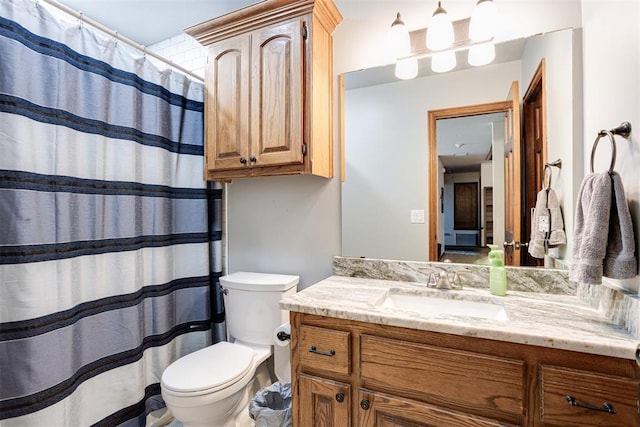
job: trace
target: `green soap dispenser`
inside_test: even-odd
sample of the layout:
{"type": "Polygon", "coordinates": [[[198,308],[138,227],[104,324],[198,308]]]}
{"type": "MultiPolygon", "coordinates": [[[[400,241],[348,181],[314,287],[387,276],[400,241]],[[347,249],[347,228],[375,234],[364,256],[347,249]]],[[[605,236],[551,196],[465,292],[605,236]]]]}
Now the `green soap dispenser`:
{"type": "Polygon", "coordinates": [[[499,296],[504,296],[506,293],[506,272],[504,266],[503,251],[498,249],[498,245],[487,245],[491,249],[488,255],[490,266],[489,286],[491,294],[499,296]]]}

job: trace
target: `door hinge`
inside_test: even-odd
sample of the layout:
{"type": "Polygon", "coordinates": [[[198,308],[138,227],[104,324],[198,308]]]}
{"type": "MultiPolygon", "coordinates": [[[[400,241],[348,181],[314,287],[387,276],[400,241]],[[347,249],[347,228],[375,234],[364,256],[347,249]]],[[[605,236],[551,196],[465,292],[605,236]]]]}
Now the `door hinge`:
{"type": "Polygon", "coordinates": [[[302,144],[302,155],[305,156],[307,155],[307,144],[306,142],[302,144]]]}
{"type": "Polygon", "coordinates": [[[301,32],[302,38],[305,40],[307,40],[308,34],[308,30],[305,22],[302,23],[301,32]]]}

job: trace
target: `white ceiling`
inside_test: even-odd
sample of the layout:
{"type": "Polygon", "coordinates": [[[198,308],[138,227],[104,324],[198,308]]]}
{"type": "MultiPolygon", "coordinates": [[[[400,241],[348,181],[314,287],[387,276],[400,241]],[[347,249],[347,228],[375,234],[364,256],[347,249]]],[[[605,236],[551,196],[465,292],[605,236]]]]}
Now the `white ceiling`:
{"type": "MultiPolygon", "coordinates": [[[[185,28],[261,1],[257,0],[56,0],[61,3],[110,28],[140,44],[148,46],[182,33],[185,28]]],[[[333,0],[345,19],[350,19],[375,25],[391,25],[398,10],[402,13],[403,20],[409,30],[424,28],[437,6],[438,0],[333,0]]],[[[446,0],[445,5],[448,13],[453,20],[468,18],[477,0],[446,0]]],[[[524,1],[522,0],[500,0],[504,1],[524,1]]]]}
{"type": "Polygon", "coordinates": [[[71,8],[140,44],[149,46],[182,33],[185,28],[257,2],[256,0],[57,0],[61,3],[71,8]]]}

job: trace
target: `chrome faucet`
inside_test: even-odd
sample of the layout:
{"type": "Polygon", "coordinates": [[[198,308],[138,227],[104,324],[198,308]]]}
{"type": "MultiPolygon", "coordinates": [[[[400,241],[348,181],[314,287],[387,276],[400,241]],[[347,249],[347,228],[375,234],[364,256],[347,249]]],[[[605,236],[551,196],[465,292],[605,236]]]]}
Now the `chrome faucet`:
{"type": "Polygon", "coordinates": [[[449,271],[441,270],[429,269],[430,271],[426,285],[428,287],[432,287],[436,289],[453,290],[460,290],[464,288],[461,283],[460,276],[454,271],[449,271]]]}

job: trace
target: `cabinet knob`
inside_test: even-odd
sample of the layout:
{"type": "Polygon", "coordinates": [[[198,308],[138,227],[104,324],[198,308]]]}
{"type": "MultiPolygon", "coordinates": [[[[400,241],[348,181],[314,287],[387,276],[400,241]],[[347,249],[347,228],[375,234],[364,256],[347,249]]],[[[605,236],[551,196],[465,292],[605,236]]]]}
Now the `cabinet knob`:
{"type": "Polygon", "coordinates": [[[252,155],[251,155],[249,160],[250,160],[251,163],[256,163],[257,161],[257,160],[256,156],[252,155]]]}
{"type": "Polygon", "coordinates": [[[345,398],[344,394],[340,392],[341,393],[337,393],[335,397],[337,402],[341,403],[344,402],[344,398],[345,398]]]}
{"type": "Polygon", "coordinates": [[[363,399],[360,403],[361,408],[364,410],[368,410],[370,407],[370,403],[368,399],[363,399]]]}
{"type": "Polygon", "coordinates": [[[245,164],[247,163],[247,159],[244,157],[240,157],[239,161],[240,161],[241,164],[245,164]]]}

